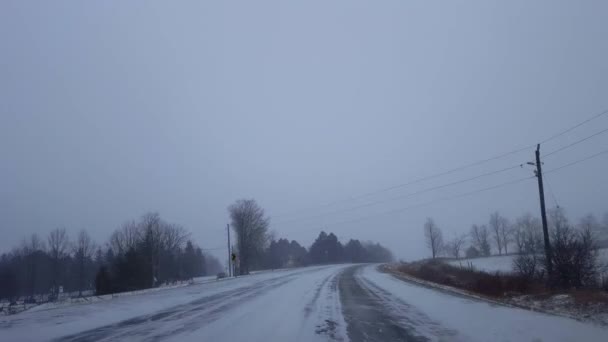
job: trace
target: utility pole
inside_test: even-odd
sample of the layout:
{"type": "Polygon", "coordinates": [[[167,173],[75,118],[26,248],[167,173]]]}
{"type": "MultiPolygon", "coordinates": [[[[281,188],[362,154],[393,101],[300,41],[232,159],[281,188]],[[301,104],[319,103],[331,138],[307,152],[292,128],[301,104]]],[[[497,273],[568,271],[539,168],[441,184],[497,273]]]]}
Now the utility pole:
{"type": "Polygon", "coordinates": [[[544,242],[545,248],[545,252],[547,263],[547,270],[550,281],[551,281],[552,269],[552,255],[550,242],[549,237],[545,206],[544,191],[542,173],[542,164],[540,160],[540,144],[538,144],[536,151],[536,176],[538,180],[538,185],[540,198],[541,216],[543,228],[544,242]]]}
{"type": "Polygon", "coordinates": [[[228,265],[229,277],[232,277],[232,271],[231,258],[232,258],[230,238],[230,226],[231,225],[227,224],[227,234],[228,252],[228,265]]]}

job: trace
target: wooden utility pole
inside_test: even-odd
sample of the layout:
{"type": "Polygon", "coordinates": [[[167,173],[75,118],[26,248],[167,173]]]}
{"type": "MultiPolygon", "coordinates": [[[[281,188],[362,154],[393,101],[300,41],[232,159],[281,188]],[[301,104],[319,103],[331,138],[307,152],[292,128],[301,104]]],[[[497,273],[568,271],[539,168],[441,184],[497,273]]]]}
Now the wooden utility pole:
{"type": "Polygon", "coordinates": [[[544,241],[545,253],[547,265],[546,265],[549,278],[550,279],[552,272],[552,254],[550,242],[549,237],[546,213],[544,194],[543,180],[542,175],[542,164],[540,158],[540,145],[538,143],[536,153],[536,176],[538,180],[538,185],[540,198],[541,216],[543,228],[544,241]]]}
{"type": "Polygon", "coordinates": [[[230,227],[228,223],[227,226],[227,234],[228,252],[228,276],[231,277],[232,275],[232,267],[231,263],[232,255],[231,251],[230,234],[230,227]]]}

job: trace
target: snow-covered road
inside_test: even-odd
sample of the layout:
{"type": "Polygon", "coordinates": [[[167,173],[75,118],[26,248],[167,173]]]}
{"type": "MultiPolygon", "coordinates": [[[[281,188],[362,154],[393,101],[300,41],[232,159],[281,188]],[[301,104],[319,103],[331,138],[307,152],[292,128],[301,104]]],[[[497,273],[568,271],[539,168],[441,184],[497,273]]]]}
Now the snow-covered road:
{"type": "Polygon", "coordinates": [[[288,341],[582,341],[607,341],[608,329],[564,318],[490,304],[411,284],[377,271],[375,265],[333,265],[262,273],[250,276],[118,298],[100,302],[30,311],[0,319],[0,341],[288,341]]]}

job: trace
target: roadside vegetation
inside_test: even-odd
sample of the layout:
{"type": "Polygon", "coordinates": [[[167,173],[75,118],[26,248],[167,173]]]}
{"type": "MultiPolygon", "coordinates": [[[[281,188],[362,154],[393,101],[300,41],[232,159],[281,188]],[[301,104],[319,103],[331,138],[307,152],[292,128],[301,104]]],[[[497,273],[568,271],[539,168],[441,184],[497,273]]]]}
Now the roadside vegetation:
{"type": "Polygon", "coordinates": [[[158,213],[147,213],[137,221],[129,221],[113,232],[105,244],[97,244],[90,236],[86,230],[81,230],[74,238],[70,238],[65,228],[53,229],[45,239],[36,234],[24,239],[21,244],[8,253],[3,253],[0,257],[0,301],[15,302],[19,300],[27,304],[65,299],[67,297],[82,297],[95,293],[99,295],[150,288],[187,280],[221,270],[222,266],[216,258],[204,252],[190,237],[190,233],[181,226],[169,223],[162,219],[158,213]]]}
{"type": "Polygon", "coordinates": [[[473,224],[468,234],[456,235],[444,242],[443,234],[439,226],[432,218],[428,218],[423,227],[424,235],[431,258],[411,263],[401,263],[384,267],[388,271],[411,280],[419,280],[445,288],[462,290],[469,294],[523,307],[570,315],[576,318],[594,319],[603,324],[608,324],[608,259],[601,257],[601,248],[608,247],[608,215],[604,216],[603,224],[590,214],[580,219],[577,224],[570,223],[563,208],[556,207],[548,211],[549,237],[552,249],[551,258],[552,274],[548,272],[549,261],[545,257],[541,221],[530,214],[524,214],[512,222],[497,212],[491,214],[487,224],[473,224]],[[511,264],[508,270],[484,270],[474,268],[475,261],[496,258],[509,258],[511,264]]]}
{"type": "Polygon", "coordinates": [[[441,257],[458,259],[464,256],[469,259],[495,255],[515,255],[512,262],[511,273],[530,282],[537,282],[551,288],[568,289],[603,289],[608,291],[608,262],[599,258],[599,249],[608,246],[608,215],[605,215],[603,225],[591,214],[581,218],[577,224],[571,224],[563,208],[557,207],[548,211],[549,240],[551,247],[551,259],[547,261],[540,220],[528,213],[518,217],[513,223],[497,212],[491,214],[487,224],[473,224],[468,235],[457,235],[444,243],[441,228],[429,217],[423,226],[426,243],[433,259],[441,257]],[[553,270],[552,275],[549,271],[550,265],[553,270]]]}
{"type": "Polygon", "coordinates": [[[462,295],[479,298],[506,305],[515,306],[536,311],[541,311],[583,320],[589,321],[608,326],[608,293],[596,288],[572,288],[568,289],[547,287],[543,281],[522,276],[517,274],[496,272],[492,273],[479,271],[471,267],[460,267],[447,264],[443,258],[428,259],[410,263],[404,263],[385,265],[382,270],[393,274],[404,280],[462,295]]]}
{"type": "MultiPolygon", "coordinates": [[[[128,221],[112,233],[105,244],[96,244],[86,230],[82,230],[72,240],[64,228],[55,229],[44,239],[35,234],[23,240],[20,246],[7,253],[0,254],[0,310],[15,312],[14,307],[18,302],[20,310],[37,303],[139,290],[187,282],[196,277],[216,274],[226,269],[218,259],[207,253],[192,240],[190,232],[181,226],[164,221],[158,213],[147,213],[138,220],[128,221]]],[[[379,244],[351,239],[343,245],[335,234],[322,231],[308,249],[296,241],[277,237],[269,232],[270,220],[255,200],[240,200],[228,207],[232,230],[236,233],[232,249],[234,270],[236,275],[247,275],[250,271],[336,263],[393,262],[392,252],[379,244]]]]}

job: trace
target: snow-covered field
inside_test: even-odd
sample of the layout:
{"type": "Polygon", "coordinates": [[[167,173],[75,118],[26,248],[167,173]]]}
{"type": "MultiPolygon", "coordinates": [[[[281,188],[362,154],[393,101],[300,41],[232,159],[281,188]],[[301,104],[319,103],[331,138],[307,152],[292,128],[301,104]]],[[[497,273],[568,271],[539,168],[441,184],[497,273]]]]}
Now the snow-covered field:
{"type": "MultiPolygon", "coordinates": [[[[478,270],[492,273],[495,272],[509,273],[513,272],[513,261],[516,255],[508,255],[504,256],[494,256],[482,258],[451,260],[447,262],[453,266],[468,267],[471,263],[473,267],[478,270]]],[[[608,265],[608,249],[600,249],[598,252],[598,259],[602,265],[608,265]]]]}
{"type": "Polygon", "coordinates": [[[513,255],[509,255],[505,256],[494,256],[482,258],[464,259],[456,260],[452,260],[448,261],[450,265],[469,268],[471,264],[474,269],[491,273],[496,272],[508,273],[512,272],[513,268],[513,255]]]}
{"type": "Polygon", "coordinates": [[[380,340],[483,341],[606,341],[608,329],[560,317],[498,305],[474,299],[462,297],[400,280],[378,271],[375,265],[332,265],[261,273],[235,279],[196,282],[192,285],[119,297],[93,303],[43,309],[0,318],[0,341],[152,341],[339,341],[380,340]]]}

